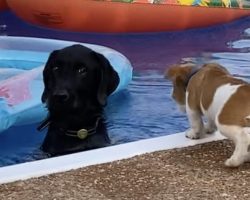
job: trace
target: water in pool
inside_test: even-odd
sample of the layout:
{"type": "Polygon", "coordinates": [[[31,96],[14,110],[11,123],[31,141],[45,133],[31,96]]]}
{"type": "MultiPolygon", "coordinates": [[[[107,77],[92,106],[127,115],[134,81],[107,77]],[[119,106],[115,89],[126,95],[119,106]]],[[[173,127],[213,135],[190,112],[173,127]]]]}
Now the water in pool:
{"type": "MultiPolygon", "coordinates": [[[[228,24],[205,29],[176,32],[157,33],[147,34],[130,34],[122,35],[77,33],[63,32],[42,29],[27,25],[7,12],[0,18],[0,22],[8,25],[5,34],[11,35],[22,36],[43,37],[70,40],[82,42],[98,44],[111,47],[119,51],[128,57],[134,66],[134,72],[133,81],[127,89],[110,97],[105,112],[109,134],[113,145],[122,143],[171,134],[183,131],[188,127],[187,120],[184,114],[180,113],[170,96],[171,90],[171,84],[163,78],[163,74],[166,67],[171,64],[177,62],[181,59],[187,57],[203,62],[213,61],[224,65],[234,74],[243,78],[249,79],[250,69],[249,50],[250,44],[247,18],[239,21],[228,24]]],[[[44,137],[45,133],[36,131],[37,124],[27,126],[11,128],[5,132],[0,134],[0,166],[4,166],[39,159],[47,157],[39,151],[39,147],[44,137]]]]}
{"type": "MultiPolygon", "coordinates": [[[[187,126],[186,119],[175,107],[174,102],[169,97],[169,93],[170,87],[169,83],[164,80],[162,73],[155,71],[147,71],[145,72],[135,72],[134,79],[128,89],[118,93],[109,98],[108,105],[105,110],[105,114],[107,121],[107,125],[112,144],[117,144],[148,138],[169,134],[185,130],[187,126]],[[179,125],[175,126],[178,120],[179,125]]],[[[1,156],[0,165],[7,165],[26,161],[30,160],[43,158],[45,156],[39,151],[39,147],[46,133],[36,131],[37,124],[32,125],[12,128],[0,135],[0,158],[1,156]]]]}

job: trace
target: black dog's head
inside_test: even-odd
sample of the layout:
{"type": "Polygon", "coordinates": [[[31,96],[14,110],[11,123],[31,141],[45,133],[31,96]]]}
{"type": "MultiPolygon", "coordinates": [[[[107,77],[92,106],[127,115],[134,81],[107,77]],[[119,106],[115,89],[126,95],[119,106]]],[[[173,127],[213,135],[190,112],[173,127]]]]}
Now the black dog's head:
{"type": "Polygon", "coordinates": [[[42,100],[47,106],[49,113],[48,121],[49,125],[48,131],[45,139],[42,145],[43,150],[53,155],[82,150],[90,148],[95,148],[101,146],[105,143],[106,133],[106,129],[103,123],[102,114],[107,98],[116,88],[119,82],[119,78],[117,74],[113,69],[108,60],[102,55],[82,45],[73,45],[63,49],[53,51],[49,57],[44,69],[43,75],[45,88],[42,96],[42,100]],[[77,132],[82,129],[89,129],[94,130],[94,134],[84,139],[77,138],[77,132]]]}

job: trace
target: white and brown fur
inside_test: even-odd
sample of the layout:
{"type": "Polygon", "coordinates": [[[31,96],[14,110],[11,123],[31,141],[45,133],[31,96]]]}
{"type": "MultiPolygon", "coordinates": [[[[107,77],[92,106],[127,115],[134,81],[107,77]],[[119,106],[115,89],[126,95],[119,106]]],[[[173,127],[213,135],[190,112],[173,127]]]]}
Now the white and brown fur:
{"type": "Polygon", "coordinates": [[[235,145],[235,149],[231,157],[225,161],[225,165],[231,167],[236,167],[245,162],[250,161],[250,153],[248,152],[250,143],[250,84],[240,79],[234,77],[223,67],[214,63],[206,64],[199,68],[191,64],[172,65],[166,72],[165,77],[173,82],[173,91],[172,96],[182,110],[186,111],[190,126],[190,129],[186,131],[186,137],[193,139],[198,139],[204,133],[212,133],[217,129],[225,136],[233,141],[235,145]],[[202,114],[207,118],[207,122],[205,125],[202,119],[202,114]]]}

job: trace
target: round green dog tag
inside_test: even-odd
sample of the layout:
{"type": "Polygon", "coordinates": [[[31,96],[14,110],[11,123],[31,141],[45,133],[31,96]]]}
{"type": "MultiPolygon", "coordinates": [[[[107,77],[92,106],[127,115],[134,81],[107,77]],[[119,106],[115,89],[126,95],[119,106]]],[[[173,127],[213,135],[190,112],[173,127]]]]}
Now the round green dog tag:
{"type": "Polygon", "coordinates": [[[88,131],[85,129],[80,129],[77,133],[78,138],[83,139],[85,139],[88,135],[88,131]]]}

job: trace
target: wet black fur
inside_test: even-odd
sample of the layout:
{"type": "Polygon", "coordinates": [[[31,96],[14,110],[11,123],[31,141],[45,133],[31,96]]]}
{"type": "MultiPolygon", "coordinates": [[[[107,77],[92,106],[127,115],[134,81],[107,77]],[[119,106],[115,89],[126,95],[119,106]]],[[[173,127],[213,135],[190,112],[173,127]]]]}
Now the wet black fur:
{"type": "Polygon", "coordinates": [[[48,119],[50,122],[46,136],[41,147],[42,150],[52,155],[58,155],[90,149],[101,147],[105,146],[109,144],[109,139],[104,119],[103,118],[103,109],[106,104],[107,97],[115,90],[119,82],[119,78],[107,59],[102,55],[82,45],[73,45],[62,49],[53,51],[50,55],[43,71],[44,89],[42,96],[42,100],[47,106],[49,114],[48,119]],[[64,130],[78,130],[84,128],[86,129],[94,127],[96,122],[100,118],[95,134],[92,135],[83,140],[76,137],[67,136],[64,130]]]}

